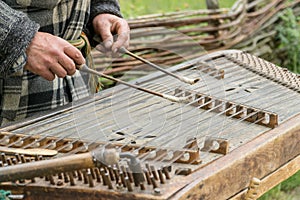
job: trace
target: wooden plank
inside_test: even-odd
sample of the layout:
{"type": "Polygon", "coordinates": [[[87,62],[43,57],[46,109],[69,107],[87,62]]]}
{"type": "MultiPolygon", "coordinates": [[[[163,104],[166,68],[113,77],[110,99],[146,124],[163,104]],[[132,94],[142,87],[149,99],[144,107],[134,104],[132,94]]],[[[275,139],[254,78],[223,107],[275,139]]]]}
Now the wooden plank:
{"type": "MultiPolygon", "coordinates": [[[[257,198],[261,196],[270,189],[274,187],[283,181],[287,179],[296,173],[300,170],[300,155],[295,158],[287,163],[277,170],[271,174],[267,176],[262,179],[258,188],[256,191],[257,195],[257,198]]],[[[244,199],[246,192],[247,194],[248,189],[246,189],[241,192],[230,199],[233,200],[244,199]]]]}
{"type": "Polygon", "coordinates": [[[112,200],[142,200],[146,199],[157,200],[163,200],[159,195],[157,196],[153,195],[149,198],[150,195],[133,193],[125,191],[121,192],[116,192],[112,190],[103,190],[99,191],[93,188],[73,188],[68,187],[68,188],[62,187],[64,188],[55,188],[47,187],[49,188],[35,187],[33,188],[29,187],[19,186],[18,191],[10,190],[13,192],[18,193],[22,189],[24,196],[23,200],[38,200],[42,199],[44,200],[63,199],[67,200],[78,199],[101,200],[111,199],[112,200]]]}
{"type": "Polygon", "coordinates": [[[192,182],[185,186],[186,187],[171,198],[173,199],[227,199],[233,196],[238,192],[248,187],[250,180],[254,177],[261,179],[270,173],[276,170],[286,163],[300,154],[300,123],[299,125],[300,115],[298,115],[282,124],[277,128],[267,132],[259,137],[240,147],[234,150],[226,156],[222,157],[209,165],[184,178],[188,179],[192,182]]]}

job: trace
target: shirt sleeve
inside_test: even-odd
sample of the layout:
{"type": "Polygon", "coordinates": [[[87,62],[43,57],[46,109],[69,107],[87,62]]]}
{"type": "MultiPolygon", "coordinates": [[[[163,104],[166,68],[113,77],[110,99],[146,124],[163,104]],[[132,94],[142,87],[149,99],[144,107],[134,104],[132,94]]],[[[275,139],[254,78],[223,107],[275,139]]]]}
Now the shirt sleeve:
{"type": "Polygon", "coordinates": [[[119,2],[116,0],[92,0],[91,3],[91,9],[90,18],[93,19],[96,15],[106,13],[112,14],[117,16],[122,17],[120,10],[119,2]]]}
{"type": "Polygon", "coordinates": [[[39,25],[28,18],[26,14],[15,10],[10,7],[2,1],[0,1],[0,77],[6,77],[22,69],[26,62],[26,49],[37,31],[39,30],[39,25]]]}

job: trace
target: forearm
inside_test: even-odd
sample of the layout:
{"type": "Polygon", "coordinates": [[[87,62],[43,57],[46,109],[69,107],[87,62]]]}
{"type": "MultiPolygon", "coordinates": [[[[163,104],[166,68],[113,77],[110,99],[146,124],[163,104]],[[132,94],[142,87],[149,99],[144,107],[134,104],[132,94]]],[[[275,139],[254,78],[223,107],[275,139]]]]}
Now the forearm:
{"type": "Polygon", "coordinates": [[[39,25],[32,21],[23,13],[15,10],[11,8],[6,4],[2,1],[0,1],[0,76],[3,77],[7,76],[17,71],[22,69],[25,64],[24,59],[26,59],[26,49],[32,39],[39,28],[39,25]],[[23,60],[19,59],[23,57],[23,60]]]}

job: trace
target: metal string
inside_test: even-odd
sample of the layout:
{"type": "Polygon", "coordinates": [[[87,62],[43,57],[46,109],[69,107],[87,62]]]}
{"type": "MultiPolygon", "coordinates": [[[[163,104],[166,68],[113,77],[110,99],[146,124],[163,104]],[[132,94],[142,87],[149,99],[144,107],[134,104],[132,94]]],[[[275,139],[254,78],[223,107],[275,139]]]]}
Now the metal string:
{"type": "MultiPolygon", "coordinates": [[[[232,95],[234,94],[233,92],[232,95]]],[[[227,75],[226,73],[225,75],[227,75]]],[[[239,79],[240,79],[240,78],[239,77],[239,79]]],[[[250,80],[249,79],[249,81],[250,81],[250,80]]],[[[141,107],[141,109],[142,109],[142,108],[141,107]]],[[[214,107],[214,109],[215,109],[215,108],[214,107]]],[[[207,112],[207,111],[206,110],[206,112],[207,112]]]]}

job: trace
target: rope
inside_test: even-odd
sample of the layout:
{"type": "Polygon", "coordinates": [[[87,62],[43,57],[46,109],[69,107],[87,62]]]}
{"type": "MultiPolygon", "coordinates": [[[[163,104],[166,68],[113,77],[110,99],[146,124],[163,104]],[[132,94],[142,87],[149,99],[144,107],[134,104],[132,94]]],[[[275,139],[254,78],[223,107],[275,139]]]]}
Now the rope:
{"type": "Polygon", "coordinates": [[[8,196],[12,194],[11,193],[10,191],[0,190],[0,200],[9,200],[8,196]]]}
{"type": "MultiPolygon", "coordinates": [[[[84,32],[82,32],[78,40],[68,40],[69,43],[81,51],[82,55],[88,60],[90,61],[89,63],[89,67],[95,70],[95,68],[93,60],[91,54],[91,46],[89,42],[88,38],[84,32]]],[[[97,92],[96,93],[101,90],[102,86],[102,85],[97,77],[93,75],[92,74],[90,80],[89,84],[91,89],[91,91],[97,92]]]]}

